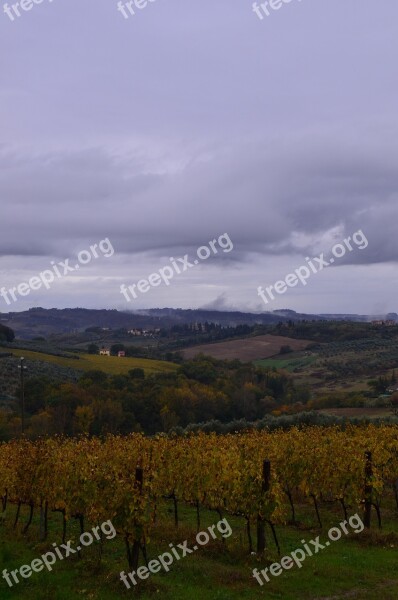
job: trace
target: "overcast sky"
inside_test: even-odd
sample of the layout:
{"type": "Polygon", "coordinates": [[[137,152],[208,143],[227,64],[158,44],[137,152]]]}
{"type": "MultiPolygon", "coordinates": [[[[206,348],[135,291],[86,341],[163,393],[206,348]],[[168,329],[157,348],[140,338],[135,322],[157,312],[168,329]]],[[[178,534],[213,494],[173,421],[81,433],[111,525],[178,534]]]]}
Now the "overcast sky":
{"type": "Polygon", "coordinates": [[[150,307],[209,307],[269,310],[288,308],[305,312],[343,312],[380,313],[398,310],[398,286],[398,110],[397,26],[398,4],[395,0],[294,0],[260,20],[252,10],[252,0],[154,0],[126,20],[114,0],[45,0],[13,20],[0,8],[0,285],[8,290],[67,258],[75,265],[77,253],[108,237],[115,251],[113,256],[94,258],[90,264],[8,305],[0,297],[0,312],[17,311],[33,306],[135,309],[150,307]],[[360,229],[367,236],[368,247],[350,252],[332,265],[265,305],[256,290],[273,284],[319,254],[360,229]],[[120,292],[120,284],[131,285],[170,264],[170,257],[196,256],[196,249],[227,232],[234,245],[232,252],[221,252],[175,277],[169,286],[157,285],[128,303],[120,292]]]}

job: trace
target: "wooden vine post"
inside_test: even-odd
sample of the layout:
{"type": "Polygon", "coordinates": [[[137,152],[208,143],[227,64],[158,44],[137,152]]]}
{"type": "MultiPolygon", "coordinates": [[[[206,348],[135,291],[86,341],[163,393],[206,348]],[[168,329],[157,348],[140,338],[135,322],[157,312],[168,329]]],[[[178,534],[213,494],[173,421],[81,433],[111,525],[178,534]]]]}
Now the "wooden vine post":
{"type": "MultiPolygon", "coordinates": [[[[134,539],[132,547],[131,548],[129,540],[127,535],[125,541],[126,545],[127,555],[129,566],[133,571],[137,571],[139,560],[139,553],[141,546],[141,539],[134,539]]],[[[135,473],[135,485],[140,495],[142,493],[143,483],[143,470],[141,467],[137,467],[135,473]]],[[[137,522],[135,525],[138,526],[137,522]]]]}
{"type": "Polygon", "coordinates": [[[368,450],[365,454],[366,461],[365,468],[365,483],[364,498],[365,496],[364,505],[364,524],[366,528],[371,528],[371,519],[372,497],[373,490],[372,481],[373,472],[372,461],[372,453],[368,450]]]}
{"type": "MultiPolygon", "coordinates": [[[[257,518],[257,553],[263,553],[266,547],[265,530],[265,520],[263,516],[259,514],[257,518]]],[[[267,492],[270,488],[271,464],[269,460],[263,460],[262,483],[261,495],[267,492]]]]}

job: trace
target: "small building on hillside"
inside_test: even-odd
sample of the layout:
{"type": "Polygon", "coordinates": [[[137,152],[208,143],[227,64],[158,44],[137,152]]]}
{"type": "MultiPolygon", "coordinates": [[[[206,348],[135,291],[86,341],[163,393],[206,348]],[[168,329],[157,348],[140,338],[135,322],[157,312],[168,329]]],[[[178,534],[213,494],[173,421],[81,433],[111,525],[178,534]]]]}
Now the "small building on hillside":
{"type": "Polygon", "coordinates": [[[110,356],[110,350],[103,347],[104,348],[100,349],[100,355],[103,356],[110,356]]]}
{"type": "Polygon", "coordinates": [[[119,359],[120,357],[124,357],[126,356],[126,352],[124,351],[119,351],[118,354],[119,359]]]}

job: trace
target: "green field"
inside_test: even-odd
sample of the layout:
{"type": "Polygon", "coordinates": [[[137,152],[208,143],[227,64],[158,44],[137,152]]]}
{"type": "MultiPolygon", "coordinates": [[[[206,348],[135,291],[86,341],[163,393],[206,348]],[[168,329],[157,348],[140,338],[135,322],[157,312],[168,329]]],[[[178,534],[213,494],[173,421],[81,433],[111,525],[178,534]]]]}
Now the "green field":
{"type": "MultiPolygon", "coordinates": [[[[396,570],[398,554],[398,536],[392,507],[382,512],[385,518],[383,530],[379,532],[375,523],[371,532],[351,533],[313,556],[306,559],[301,569],[296,566],[260,586],[252,576],[253,568],[260,570],[280,560],[271,535],[267,529],[268,549],[263,557],[248,554],[246,528],[243,518],[227,517],[233,533],[228,539],[211,541],[196,552],[171,565],[170,572],[153,575],[134,589],[127,590],[119,579],[120,571],[128,571],[123,540],[119,535],[113,540],[104,540],[102,560],[100,562],[98,543],[84,550],[80,559],[75,555],[55,564],[52,571],[42,570],[9,589],[4,579],[0,578],[0,600],[80,600],[85,598],[93,600],[110,600],[136,598],[143,600],[254,600],[261,598],[275,600],[374,600],[395,600],[398,596],[398,576],[396,570]]],[[[27,534],[23,535],[21,530],[28,517],[28,507],[22,508],[20,523],[15,531],[12,526],[16,508],[10,505],[6,523],[0,525],[0,557],[1,569],[14,570],[52,550],[52,542],[60,544],[61,518],[60,514],[51,514],[48,542],[38,543],[39,524],[35,518],[27,534]]],[[[195,532],[195,510],[180,505],[180,524],[177,530],[173,523],[172,505],[165,503],[159,510],[159,524],[148,546],[148,561],[168,551],[171,541],[175,546],[187,539],[189,548],[193,548],[195,532]]],[[[341,512],[336,505],[332,507],[322,506],[321,512],[325,527],[321,530],[315,526],[314,515],[306,506],[300,509],[300,527],[277,527],[282,557],[301,547],[301,540],[308,542],[320,535],[321,542],[325,540],[329,527],[338,525],[342,520],[341,512]]],[[[201,515],[201,531],[218,522],[218,513],[203,511],[201,515]]],[[[79,535],[76,521],[72,519],[67,528],[67,540],[72,540],[74,548],[79,535]]],[[[89,531],[93,524],[86,524],[85,531],[89,531]]]]}
{"type": "Polygon", "coordinates": [[[61,366],[85,371],[94,370],[101,370],[111,375],[120,374],[127,374],[129,370],[136,368],[140,368],[144,370],[146,374],[150,374],[158,372],[173,372],[179,367],[173,363],[164,361],[136,358],[121,358],[110,356],[105,356],[85,354],[79,354],[79,359],[65,358],[47,354],[25,350],[10,350],[14,356],[19,357],[24,356],[27,360],[48,362],[61,366]]]}
{"type": "Polygon", "coordinates": [[[273,359],[273,358],[256,361],[254,363],[255,365],[260,367],[269,368],[284,369],[292,373],[296,369],[303,369],[311,365],[316,362],[317,358],[316,356],[311,356],[307,357],[294,355],[296,356],[288,358],[273,359]]]}

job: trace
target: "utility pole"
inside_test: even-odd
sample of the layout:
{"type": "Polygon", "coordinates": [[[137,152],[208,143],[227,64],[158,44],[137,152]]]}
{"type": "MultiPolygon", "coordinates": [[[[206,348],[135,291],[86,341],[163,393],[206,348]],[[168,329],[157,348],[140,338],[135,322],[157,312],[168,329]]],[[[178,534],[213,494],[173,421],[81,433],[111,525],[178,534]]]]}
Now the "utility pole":
{"type": "Polygon", "coordinates": [[[21,380],[21,425],[22,435],[24,435],[25,431],[25,401],[24,378],[24,371],[28,367],[24,366],[25,357],[21,357],[20,360],[20,365],[19,365],[21,380]]]}

